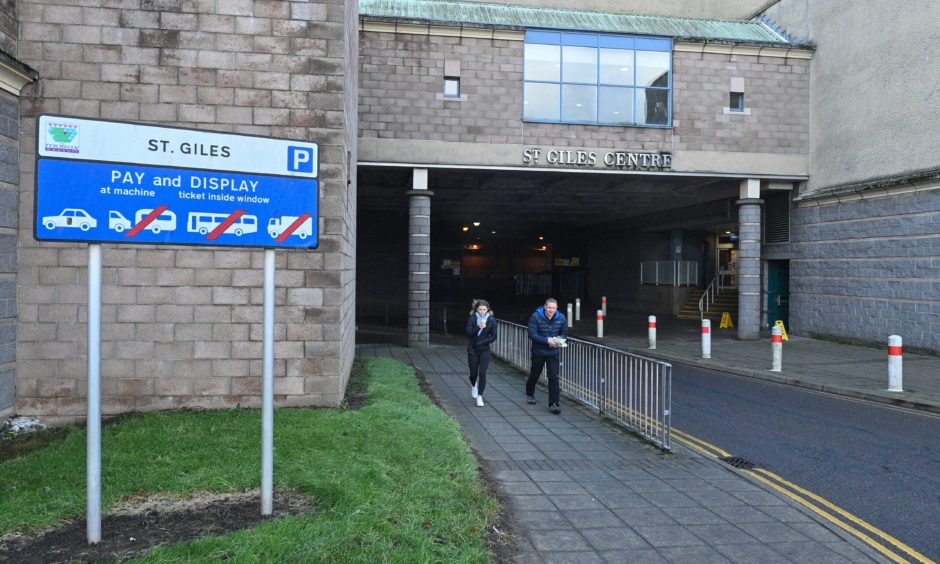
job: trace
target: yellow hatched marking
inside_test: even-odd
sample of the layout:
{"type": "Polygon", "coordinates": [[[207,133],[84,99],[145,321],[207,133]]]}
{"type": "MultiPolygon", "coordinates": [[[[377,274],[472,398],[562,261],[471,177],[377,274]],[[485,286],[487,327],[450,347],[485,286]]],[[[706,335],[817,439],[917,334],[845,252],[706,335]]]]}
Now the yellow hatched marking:
{"type": "MultiPolygon", "coordinates": [[[[774,473],[764,469],[754,467],[754,471],[762,473],[801,494],[806,496],[870,532],[886,540],[900,550],[914,558],[919,562],[926,564],[931,564],[933,561],[889,534],[860,519],[817,495],[785,479],[774,473]]],[[[787,495],[792,498],[799,499],[794,495],[787,495]]]]}

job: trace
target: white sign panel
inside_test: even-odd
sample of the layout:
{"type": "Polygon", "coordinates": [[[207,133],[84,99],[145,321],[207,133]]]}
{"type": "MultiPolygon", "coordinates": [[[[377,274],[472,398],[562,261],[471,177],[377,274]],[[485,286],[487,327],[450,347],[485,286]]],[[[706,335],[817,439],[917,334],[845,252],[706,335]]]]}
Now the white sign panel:
{"type": "Polygon", "coordinates": [[[38,141],[38,157],[126,163],[138,165],[196,169],[313,178],[317,177],[318,147],[315,143],[128,123],[102,121],[42,114],[39,118],[38,141]]]}

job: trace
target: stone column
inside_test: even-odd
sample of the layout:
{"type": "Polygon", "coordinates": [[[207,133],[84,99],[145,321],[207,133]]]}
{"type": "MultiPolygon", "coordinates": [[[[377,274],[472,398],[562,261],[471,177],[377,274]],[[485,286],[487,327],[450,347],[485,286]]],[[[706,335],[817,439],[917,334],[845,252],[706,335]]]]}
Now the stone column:
{"type": "Polygon", "coordinates": [[[761,292],[760,228],[761,214],[760,183],[759,179],[748,179],[741,181],[740,198],[737,202],[739,209],[739,223],[738,232],[739,236],[737,270],[737,284],[739,295],[738,318],[738,338],[744,340],[759,339],[761,312],[760,302],[761,292]]]}
{"type": "Polygon", "coordinates": [[[428,170],[416,168],[413,172],[413,188],[406,193],[409,197],[409,228],[408,273],[409,286],[408,301],[408,347],[428,348],[430,332],[429,324],[430,278],[430,209],[433,192],[427,189],[428,183],[428,170]]]}

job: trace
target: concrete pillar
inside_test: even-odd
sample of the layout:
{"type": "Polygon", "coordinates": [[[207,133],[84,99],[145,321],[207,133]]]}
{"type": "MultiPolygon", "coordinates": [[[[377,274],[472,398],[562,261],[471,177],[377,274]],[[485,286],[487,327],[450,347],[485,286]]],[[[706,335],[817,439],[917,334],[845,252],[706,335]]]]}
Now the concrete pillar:
{"type": "Polygon", "coordinates": [[[671,242],[670,251],[672,261],[683,261],[683,231],[680,229],[672,229],[670,235],[671,242]]]}
{"type": "Polygon", "coordinates": [[[408,347],[425,348],[429,347],[430,327],[429,319],[430,307],[430,214],[432,191],[428,190],[428,170],[415,168],[413,172],[413,187],[406,193],[409,197],[409,228],[408,273],[409,286],[408,301],[408,347]]]}
{"type": "Polygon", "coordinates": [[[760,260],[761,206],[764,202],[760,198],[760,179],[747,179],[741,181],[740,192],[741,199],[737,201],[739,208],[737,283],[739,295],[738,318],[738,338],[744,340],[759,339],[761,314],[760,299],[761,293],[760,260]]]}

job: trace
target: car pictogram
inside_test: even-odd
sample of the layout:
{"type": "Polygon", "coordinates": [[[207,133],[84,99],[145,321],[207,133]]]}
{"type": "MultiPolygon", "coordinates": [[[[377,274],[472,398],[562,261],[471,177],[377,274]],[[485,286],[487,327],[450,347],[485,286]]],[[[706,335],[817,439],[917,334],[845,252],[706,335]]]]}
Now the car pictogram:
{"type": "Polygon", "coordinates": [[[78,228],[84,231],[97,227],[97,220],[88,214],[85,210],[74,208],[65,208],[57,215],[42,217],[42,223],[47,229],[51,230],[59,227],[78,228]]]}

